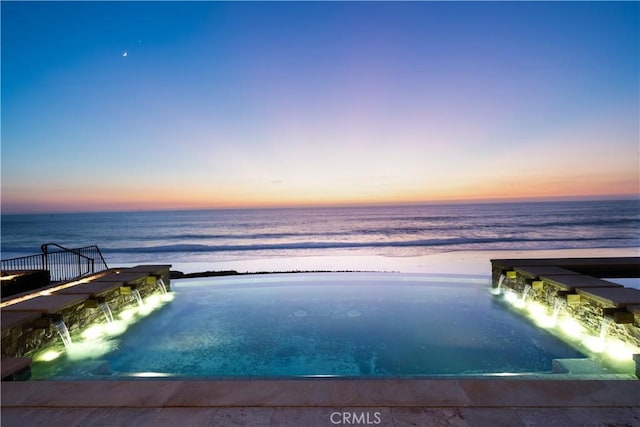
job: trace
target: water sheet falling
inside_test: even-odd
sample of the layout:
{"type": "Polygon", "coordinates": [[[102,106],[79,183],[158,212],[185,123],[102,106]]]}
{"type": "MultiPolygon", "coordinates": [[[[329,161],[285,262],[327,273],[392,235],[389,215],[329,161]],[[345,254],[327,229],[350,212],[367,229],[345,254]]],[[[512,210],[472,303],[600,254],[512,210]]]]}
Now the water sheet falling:
{"type": "Polygon", "coordinates": [[[108,303],[104,302],[99,304],[99,306],[105,316],[107,323],[112,323],[114,320],[112,312],[108,303]]]}
{"type": "Polygon", "coordinates": [[[501,290],[503,283],[506,277],[504,274],[501,274],[498,281],[497,287],[494,288],[489,291],[494,295],[500,295],[502,291],[501,290]]]}
{"type": "Polygon", "coordinates": [[[605,317],[603,317],[601,324],[601,326],[599,338],[600,343],[604,342],[611,323],[612,323],[612,319],[605,317]]]}
{"type": "Polygon", "coordinates": [[[140,294],[138,290],[137,289],[133,289],[135,290],[132,290],[132,294],[133,294],[137,302],[139,307],[143,307],[144,305],[144,303],[140,294]]]}
{"type": "Polygon", "coordinates": [[[156,282],[161,291],[162,294],[165,295],[167,294],[167,289],[165,284],[162,278],[160,278],[156,282]]]}
{"type": "Polygon", "coordinates": [[[64,321],[59,321],[54,323],[54,327],[55,327],[62,340],[65,347],[65,348],[69,348],[71,346],[72,342],[68,329],[64,321]]]}
{"type": "Polygon", "coordinates": [[[557,323],[557,319],[560,312],[565,306],[566,305],[566,301],[562,298],[556,297],[555,301],[554,302],[554,307],[551,318],[553,326],[557,323]]]}
{"type": "Polygon", "coordinates": [[[521,303],[523,306],[526,302],[526,300],[530,290],[531,290],[531,285],[526,285],[523,291],[523,293],[521,299],[521,303]]]}

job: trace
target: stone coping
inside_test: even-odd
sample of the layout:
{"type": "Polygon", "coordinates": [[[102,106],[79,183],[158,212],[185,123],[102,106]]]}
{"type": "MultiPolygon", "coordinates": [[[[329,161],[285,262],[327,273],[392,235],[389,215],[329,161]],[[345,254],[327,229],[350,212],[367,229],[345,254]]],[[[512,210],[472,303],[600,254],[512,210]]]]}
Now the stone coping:
{"type": "Polygon", "coordinates": [[[595,287],[600,288],[604,287],[619,288],[623,288],[623,286],[618,284],[600,279],[590,276],[576,274],[574,275],[545,275],[539,276],[542,280],[571,291],[577,288],[593,288],[595,287]]]}
{"type": "Polygon", "coordinates": [[[598,258],[550,258],[508,259],[491,259],[490,261],[493,267],[499,267],[505,270],[512,269],[518,267],[549,266],[553,266],[576,272],[582,274],[596,277],[627,278],[640,277],[640,257],[602,257],[598,258]]]}
{"type": "Polygon", "coordinates": [[[0,322],[1,330],[5,330],[20,325],[29,323],[38,318],[41,317],[41,313],[37,312],[32,312],[28,311],[24,312],[13,312],[2,309],[0,312],[0,322]]]}
{"type": "Polygon", "coordinates": [[[553,265],[561,267],[572,266],[581,266],[596,265],[600,266],[613,265],[624,265],[631,266],[640,265],[640,257],[585,257],[583,258],[521,258],[499,259],[490,259],[491,263],[496,263],[501,265],[514,267],[519,266],[546,266],[553,265]]]}
{"type": "Polygon", "coordinates": [[[554,275],[578,275],[580,274],[560,267],[554,266],[527,266],[525,267],[514,267],[514,271],[531,276],[554,275]]]}
{"type": "Polygon", "coordinates": [[[622,288],[624,287],[616,288],[609,287],[607,288],[576,289],[578,293],[597,300],[602,303],[619,307],[635,304],[640,304],[640,290],[632,288],[622,288]]]}
{"type": "Polygon", "coordinates": [[[56,292],[55,291],[54,295],[63,294],[85,294],[89,295],[93,297],[103,295],[120,287],[124,285],[124,282],[113,282],[91,281],[93,282],[79,284],[56,292]]]}
{"type": "Polygon", "coordinates": [[[129,272],[129,269],[123,269],[121,273],[112,272],[104,276],[97,278],[91,282],[122,282],[126,284],[133,282],[140,279],[146,278],[150,274],[143,272],[129,272]]]}
{"type": "Polygon", "coordinates": [[[134,267],[124,268],[121,270],[128,272],[143,272],[152,274],[153,273],[159,273],[165,270],[169,270],[172,266],[171,264],[161,264],[157,265],[139,265],[134,267]]]}
{"type": "Polygon", "coordinates": [[[640,304],[631,304],[633,305],[629,305],[626,307],[627,311],[640,315],[640,304]]]}
{"type": "Polygon", "coordinates": [[[7,358],[1,358],[0,364],[1,378],[5,378],[30,366],[32,362],[31,358],[25,357],[9,357],[7,358]]]}
{"type": "Polygon", "coordinates": [[[506,407],[587,407],[596,406],[619,407],[640,407],[640,383],[636,380],[583,380],[579,381],[559,380],[518,380],[500,379],[376,380],[303,379],[299,380],[222,380],[216,381],[196,380],[80,381],[30,381],[2,383],[1,408],[14,407],[265,407],[347,407],[357,406],[414,407],[506,407]]]}
{"type": "Polygon", "coordinates": [[[24,311],[39,312],[45,314],[57,313],[66,308],[80,303],[88,299],[88,295],[84,294],[77,294],[61,295],[53,294],[55,295],[40,296],[21,302],[5,307],[1,310],[4,312],[17,312],[24,311]]]}

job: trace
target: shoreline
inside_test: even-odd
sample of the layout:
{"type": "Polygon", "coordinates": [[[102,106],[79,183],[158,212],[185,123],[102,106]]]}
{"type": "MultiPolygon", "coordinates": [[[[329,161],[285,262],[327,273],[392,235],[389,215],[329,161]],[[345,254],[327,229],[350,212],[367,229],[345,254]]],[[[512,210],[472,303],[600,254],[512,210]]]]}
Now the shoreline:
{"type": "Polygon", "coordinates": [[[240,260],[201,262],[180,262],[172,263],[172,271],[178,271],[185,275],[206,274],[219,275],[251,274],[321,272],[382,272],[417,273],[481,275],[491,276],[491,259],[508,258],[581,258],[604,257],[640,257],[640,248],[635,247],[620,248],[557,249],[543,250],[538,249],[510,250],[471,250],[450,251],[418,256],[396,257],[381,255],[326,255],[287,257],[269,257],[240,260]]]}
{"type": "Polygon", "coordinates": [[[217,277],[232,276],[255,275],[282,274],[295,274],[318,273],[363,273],[365,272],[372,273],[372,271],[353,270],[301,270],[279,271],[267,271],[245,272],[239,272],[235,270],[209,271],[186,273],[175,270],[170,270],[171,279],[174,280],[196,278],[217,277]]]}

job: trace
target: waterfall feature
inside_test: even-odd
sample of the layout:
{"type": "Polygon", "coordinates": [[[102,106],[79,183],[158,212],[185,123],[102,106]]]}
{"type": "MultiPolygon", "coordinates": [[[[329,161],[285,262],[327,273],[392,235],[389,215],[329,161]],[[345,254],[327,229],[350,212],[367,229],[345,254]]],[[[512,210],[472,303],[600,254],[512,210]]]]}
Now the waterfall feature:
{"type": "Polygon", "coordinates": [[[494,295],[500,295],[502,291],[501,289],[505,279],[506,279],[506,276],[503,274],[502,273],[499,277],[498,284],[497,282],[497,287],[491,290],[491,293],[494,295]]]}
{"type": "Polygon", "coordinates": [[[526,302],[527,297],[529,292],[531,289],[531,285],[526,285],[523,291],[523,293],[521,299],[521,303],[523,306],[526,302]]]}
{"type": "Polygon", "coordinates": [[[106,302],[104,302],[99,304],[99,306],[105,316],[107,323],[112,323],[114,320],[109,304],[106,302]]]}
{"type": "Polygon", "coordinates": [[[612,322],[612,319],[605,317],[603,317],[601,325],[600,333],[599,338],[600,343],[603,343],[606,337],[609,327],[612,322]]]}
{"type": "Polygon", "coordinates": [[[166,286],[162,278],[159,278],[156,283],[160,289],[162,294],[164,295],[168,293],[167,292],[166,286]]]}
{"type": "Polygon", "coordinates": [[[562,298],[556,297],[555,301],[554,302],[554,308],[553,310],[551,320],[552,318],[552,323],[554,326],[557,322],[557,319],[560,311],[565,307],[566,301],[562,298]]]}
{"type": "Polygon", "coordinates": [[[133,294],[137,302],[139,307],[143,307],[144,305],[144,303],[140,294],[138,290],[137,289],[133,289],[135,290],[132,290],[132,294],[133,294]]]}
{"type": "Polygon", "coordinates": [[[54,323],[54,327],[55,327],[62,340],[65,347],[65,348],[69,348],[71,346],[72,342],[68,329],[64,321],[59,321],[54,323]]]}

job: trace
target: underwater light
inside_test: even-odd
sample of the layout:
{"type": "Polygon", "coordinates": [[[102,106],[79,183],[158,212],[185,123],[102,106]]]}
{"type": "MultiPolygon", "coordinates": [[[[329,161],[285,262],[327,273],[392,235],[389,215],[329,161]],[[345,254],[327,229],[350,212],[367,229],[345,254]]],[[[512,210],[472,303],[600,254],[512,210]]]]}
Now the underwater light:
{"type": "Polygon", "coordinates": [[[550,328],[556,325],[552,317],[548,315],[545,307],[541,304],[536,302],[531,302],[528,306],[529,315],[538,326],[545,328],[550,328]]]}
{"type": "Polygon", "coordinates": [[[510,290],[504,292],[504,299],[508,302],[513,305],[515,305],[516,302],[520,300],[517,294],[514,292],[510,290]]]}
{"type": "Polygon", "coordinates": [[[132,308],[133,309],[127,309],[120,312],[119,317],[126,322],[130,321],[135,318],[136,314],[137,314],[137,310],[132,308]]]}
{"type": "Polygon", "coordinates": [[[139,307],[138,311],[141,315],[145,316],[149,314],[153,311],[154,307],[151,306],[147,304],[146,304],[143,306],[139,307]]]}
{"type": "Polygon", "coordinates": [[[522,375],[521,373],[505,372],[501,372],[497,373],[489,374],[489,376],[493,376],[506,377],[518,376],[522,375]]]}
{"type": "Polygon", "coordinates": [[[329,374],[312,374],[308,375],[304,375],[301,377],[308,378],[336,378],[341,377],[341,375],[329,374]]]}
{"type": "Polygon", "coordinates": [[[96,324],[91,326],[84,330],[81,334],[82,338],[86,339],[87,340],[94,340],[99,338],[103,336],[104,334],[104,326],[99,324],[96,324]]]}
{"type": "Polygon", "coordinates": [[[138,372],[140,373],[135,373],[131,374],[131,376],[136,377],[168,377],[173,375],[171,374],[159,372],[138,372]]]}
{"type": "Polygon", "coordinates": [[[83,342],[73,343],[67,348],[67,352],[69,359],[74,360],[88,359],[98,357],[110,352],[116,347],[116,343],[109,341],[100,339],[100,340],[87,341],[83,342]]]}
{"type": "Polygon", "coordinates": [[[161,300],[160,295],[156,294],[152,294],[154,295],[151,295],[146,298],[145,305],[150,307],[155,308],[163,304],[161,300]]]}
{"type": "Polygon", "coordinates": [[[546,317],[547,317],[547,315],[546,308],[541,304],[537,302],[532,302],[530,303],[529,303],[527,308],[530,315],[535,318],[546,317]]]}
{"type": "Polygon", "coordinates": [[[564,317],[559,323],[560,327],[564,333],[571,337],[577,338],[587,330],[583,327],[580,323],[574,319],[570,317],[564,317]]]}
{"type": "Polygon", "coordinates": [[[516,300],[512,302],[512,305],[516,307],[517,308],[523,309],[525,307],[526,303],[522,299],[518,298],[516,300]]]}
{"type": "Polygon", "coordinates": [[[49,350],[42,353],[36,357],[37,362],[38,361],[47,362],[57,359],[61,354],[60,352],[53,350],[49,350]]]}
{"type": "Polygon", "coordinates": [[[598,337],[590,336],[586,336],[582,341],[585,346],[591,351],[595,353],[601,353],[603,352],[605,348],[605,344],[603,340],[598,337]]]}
{"type": "Polygon", "coordinates": [[[627,343],[623,342],[619,340],[613,340],[608,343],[606,351],[607,356],[615,360],[624,361],[633,360],[633,355],[639,352],[639,349],[627,343]]]}
{"type": "Polygon", "coordinates": [[[104,331],[105,335],[114,336],[119,335],[125,332],[127,328],[128,323],[124,321],[114,321],[108,323],[104,325],[104,331]]]}

